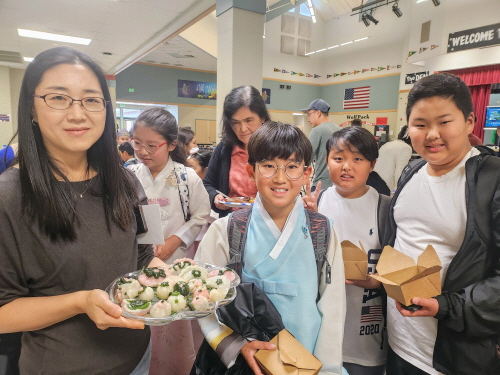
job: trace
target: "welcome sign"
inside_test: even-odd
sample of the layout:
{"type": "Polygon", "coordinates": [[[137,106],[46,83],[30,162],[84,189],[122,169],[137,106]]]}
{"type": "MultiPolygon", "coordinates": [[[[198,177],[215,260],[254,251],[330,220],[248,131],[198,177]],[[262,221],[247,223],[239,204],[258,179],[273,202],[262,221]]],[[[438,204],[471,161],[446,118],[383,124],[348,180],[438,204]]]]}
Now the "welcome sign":
{"type": "Polygon", "coordinates": [[[495,45],[500,44],[500,23],[491,25],[450,33],[449,38],[447,51],[448,53],[453,52],[495,45]]]}

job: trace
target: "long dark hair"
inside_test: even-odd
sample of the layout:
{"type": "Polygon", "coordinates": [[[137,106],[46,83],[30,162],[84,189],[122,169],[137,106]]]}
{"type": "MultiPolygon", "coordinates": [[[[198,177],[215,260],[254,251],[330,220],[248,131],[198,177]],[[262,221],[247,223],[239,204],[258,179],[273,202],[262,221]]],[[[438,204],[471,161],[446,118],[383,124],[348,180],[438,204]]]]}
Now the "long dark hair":
{"type": "MultiPolygon", "coordinates": [[[[154,107],[156,108],[151,108],[144,111],[137,117],[132,130],[132,134],[139,125],[151,129],[162,136],[169,144],[178,140],[178,126],[175,117],[168,111],[162,108],[154,107]]],[[[169,153],[169,157],[171,157],[173,161],[180,163],[187,166],[185,146],[179,142],[174,150],[169,153]]]]}
{"type": "Polygon", "coordinates": [[[231,91],[225,98],[223,107],[222,124],[222,137],[221,141],[227,145],[233,147],[237,145],[242,146],[244,145],[237,137],[232,127],[231,122],[233,116],[241,107],[248,107],[250,111],[255,113],[265,122],[270,121],[270,117],[261,94],[254,86],[241,86],[231,90],[231,91]]]}
{"type": "Polygon", "coordinates": [[[109,102],[106,108],[105,128],[100,138],[87,150],[88,172],[92,169],[98,173],[92,182],[100,183],[99,195],[102,195],[105,217],[109,232],[112,220],[124,230],[130,228],[133,216],[133,205],[137,203],[137,191],[121,166],[117,150],[114,113],[104,73],[98,64],[85,54],[67,47],[56,47],[40,53],[27,67],[21,87],[18,110],[18,132],[19,147],[17,160],[19,164],[23,211],[28,217],[37,222],[41,230],[54,241],[59,239],[72,241],[76,239],[75,224],[76,213],[74,202],[74,195],[68,187],[69,181],[58,165],[58,161],[49,155],[44,145],[40,128],[33,123],[34,99],[33,95],[45,72],[61,64],[83,65],[89,68],[98,79],[105,100],[109,102]],[[64,184],[58,181],[56,175],[65,180],[64,184]]]}

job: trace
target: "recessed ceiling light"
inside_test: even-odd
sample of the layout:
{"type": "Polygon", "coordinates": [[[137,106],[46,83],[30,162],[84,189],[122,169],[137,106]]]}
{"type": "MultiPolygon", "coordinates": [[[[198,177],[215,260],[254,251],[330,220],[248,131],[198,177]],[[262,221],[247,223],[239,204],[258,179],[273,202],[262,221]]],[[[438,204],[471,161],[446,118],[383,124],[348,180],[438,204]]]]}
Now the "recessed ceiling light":
{"type": "Polygon", "coordinates": [[[82,38],[63,35],[50,33],[41,32],[30,30],[22,29],[18,29],[18,34],[21,36],[47,40],[77,44],[86,45],[90,44],[91,39],[82,38]]]}
{"type": "Polygon", "coordinates": [[[342,46],[353,43],[353,41],[351,41],[341,44],[340,45],[342,46]]]}
{"type": "Polygon", "coordinates": [[[26,62],[30,62],[34,60],[34,58],[30,57],[23,57],[24,61],[26,62]]]}

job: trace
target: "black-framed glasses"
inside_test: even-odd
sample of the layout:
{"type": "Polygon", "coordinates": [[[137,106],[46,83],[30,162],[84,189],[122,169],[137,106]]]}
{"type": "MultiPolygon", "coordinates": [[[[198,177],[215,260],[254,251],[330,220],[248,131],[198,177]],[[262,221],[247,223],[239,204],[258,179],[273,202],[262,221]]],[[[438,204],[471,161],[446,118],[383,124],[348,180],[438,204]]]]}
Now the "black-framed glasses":
{"type": "Polygon", "coordinates": [[[274,176],[277,172],[280,167],[283,167],[285,175],[290,179],[294,180],[298,179],[303,176],[307,168],[308,167],[297,162],[291,161],[284,165],[279,165],[272,160],[264,160],[257,163],[257,168],[259,172],[262,176],[266,178],[270,178],[274,176]]]}
{"type": "Polygon", "coordinates": [[[139,151],[143,148],[144,148],[146,152],[150,154],[154,154],[158,149],[160,147],[168,143],[169,142],[165,142],[158,145],[148,144],[142,144],[136,140],[132,139],[130,143],[134,150],[139,151]]]}
{"type": "Polygon", "coordinates": [[[74,102],[81,102],[81,106],[86,110],[90,112],[100,112],[104,110],[109,102],[103,98],[97,97],[89,97],[83,98],[79,100],[71,97],[67,95],[56,93],[50,93],[45,95],[40,96],[40,95],[33,94],[34,97],[43,99],[47,106],[53,109],[60,110],[64,110],[70,108],[74,102]]]}

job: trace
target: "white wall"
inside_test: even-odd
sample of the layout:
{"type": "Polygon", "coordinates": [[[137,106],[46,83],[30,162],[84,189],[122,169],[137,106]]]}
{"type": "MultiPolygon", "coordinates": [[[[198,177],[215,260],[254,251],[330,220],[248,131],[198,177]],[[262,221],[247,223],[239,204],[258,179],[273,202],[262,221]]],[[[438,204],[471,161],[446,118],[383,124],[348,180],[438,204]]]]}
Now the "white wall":
{"type": "Polygon", "coordinates": [[[6,115],[10,115],[10,121],[0,121],[0,149],[9,142],[13,134],[12,121],[11,93],[9,67],[5,66],[0,66],[0,114],[6,115]]]}

